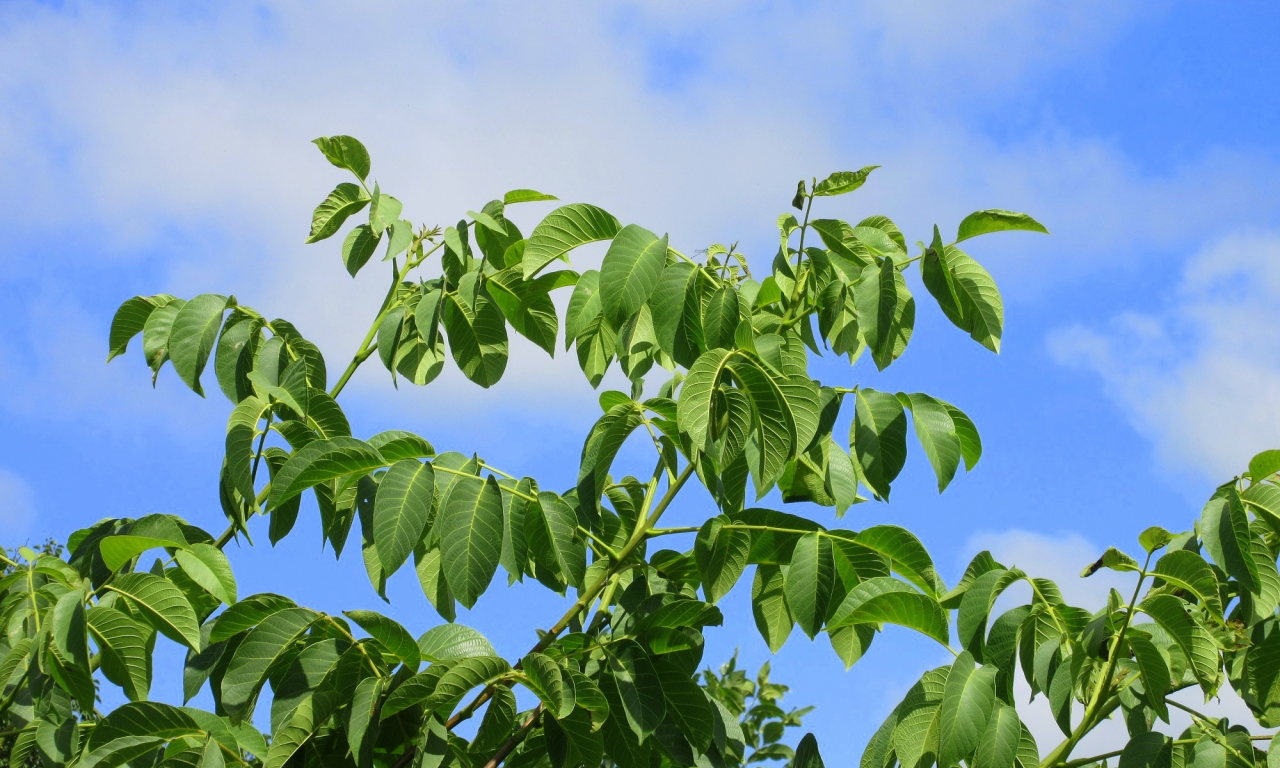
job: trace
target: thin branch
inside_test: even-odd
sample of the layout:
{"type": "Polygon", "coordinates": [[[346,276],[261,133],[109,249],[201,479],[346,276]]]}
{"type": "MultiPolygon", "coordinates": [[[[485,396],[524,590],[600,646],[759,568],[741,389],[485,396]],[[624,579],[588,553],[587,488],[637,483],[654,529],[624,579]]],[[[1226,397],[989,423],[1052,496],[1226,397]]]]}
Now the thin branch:
{"type": "Polygon", "coordinates": [[[518,730],[504,743],[490,760],[485,764],[484,768],[495,768],[504,761],[527,736],[531,732],[543,709],[543,705],[539,703],[518,730]]]}

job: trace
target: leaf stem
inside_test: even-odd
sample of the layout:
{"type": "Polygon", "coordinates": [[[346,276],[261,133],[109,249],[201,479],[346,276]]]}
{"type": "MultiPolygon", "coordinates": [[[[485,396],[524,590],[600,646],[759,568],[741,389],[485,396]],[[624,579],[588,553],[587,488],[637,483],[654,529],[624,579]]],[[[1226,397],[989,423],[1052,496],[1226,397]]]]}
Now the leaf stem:
{"type": "MultiPolygon", "coordinates": [[[[426,251],[417,260],[407,257],[403,271],[398,268],[394,259],[392,261],[392,280],[391,285],[375,319],[356,353],[338,381],[329,393],[331,397],[336,399],[360,365],[371,356],[376,347],[375,339],[379,327],[387,312],[393,306],[397,290],[401,282],[408,273],[422,263],[443,245],[442,241],[426,251]]],[[[416,242],[409,248],[409,254],[421,246],[425,235],[420,235],[416,242]]]]}
{"type": "Polygon", "coordinates": [[[657,528],[651,529],[647,534],[648,538],[654,538],[662,536],[689,533],[697,533],[701,527],[693,526],[677,527],[661,529],[657,528]]]}
{"type": "MultiPolygon", "coordinates": [[[[618,554],[613,563],[599,579],[583,591],[575,602],[554,626],[546,631],[529,652],[533,653],[545,650],[602,591],[616,573],[625,568],[624,562],[646,539],[646,534],[663,514],[683,486],[695,471],[691,462],[669,487],[651,515],[645,516],[656,492],[656,482],[662,469],[661,461],[650,484],[645,503],[638,518],[642,522],[618,554]]],[[[485,688],[469,704],[449,718],[445,726],[450,730],[473,715],[478,708],[491,698],[495,687],[491,685],[485,688]]]]}
{"type": "Polygon", "coordinates": [[[1188,713],[1199,720],[1210,723],[1217,723],[1219,718],[1211,718],[1186,705],[1176,701],[1166,698],[1166,703],[1171,706],[1184,711],[1188,713]]]}
{"type": "Polygon", "coordinates": [[[1079,725],[1041,764],[1041,768],[1049,768],[1063,761],[1083,737],[1095,727],[1100,718],[1101,711],[1109,695],[1109,690],[1127,631],[1131,623],[1152,556],[1149,551],[1140,574],[1122,624],[1109,653],[1108,662],[1103,674],[1099,680],[1093,696],[1085,710],[1079,725]]]}
{"type": "Polygon", "coordinates": [[[0,704],[0,712],[4,712],[8,710],[18,695],[24,688],[30,673],[30,665],[23,675],[8,696],[0,704]]]}
{"type": "Polygon", "coordinates": [[[517,731],[504,743],[490,760],[485,764],[484,768],[495,768],[504,761],[529,734],[537,722],[543,708],[543,703],[539,703],[517,731]]]}
{"type": "Polygon", "coordinates": [[[617,553],[603,540],[582,525],[577,526],[578,531],[586,536],[602,549],[611,559],[617,561],[617,553]]]}

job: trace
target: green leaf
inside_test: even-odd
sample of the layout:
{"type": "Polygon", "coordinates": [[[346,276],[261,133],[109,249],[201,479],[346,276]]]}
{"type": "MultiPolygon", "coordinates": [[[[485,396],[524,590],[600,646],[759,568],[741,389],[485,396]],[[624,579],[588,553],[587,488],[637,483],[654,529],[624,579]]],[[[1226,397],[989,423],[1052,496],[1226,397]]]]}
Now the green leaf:
{"type": "Polygon", "coordinates": [[[290,598],[270,593],[260,593],[248,597],[229,607],[214,622],[214,627],[210,634],[209,642],[217,644],[256,625],[269,616],[280,611],[297,606],[290,598]]]}
{"type": "Polygon", "coordinates": [[[996,671],[992,666],[975,669],[973,656],[964,650],[956,659],[947,677],[943,697],[939,711],[939,766],[956,766],[962,760],[968,761],[974,754],[992,714],[996,700],[994,686],[996,671]]]}
{"type": "Polygon", "coordinates": [[[438,547],[425,552],[419,546],[415,551],[415,570],[424,594],[441,617],[450,622],[456,618],[454,600],[442,568],[442,556],[438,547]]]}
{"type": "Polygon", "coordinates": [[[168,354],[179,377],[195,392],[203,396],[200,377],[216,342],[222,324],[223,312],[230,306],[234,306],[234,300],[217,294],[202,294],[185,303],[178,311],[174,318],[167,345],[168,354]]]}
{"type": "Polygon", "coordinates": [[[710,705],[700,686],[691,679],[681,668],[664,657],[654,658],[654,666],[659,678],[668,714],[691,745],[700,751],[705,751],[710,744],[714,725],[714,716],[710,705]]]}
{"type": "Polygon", "coordinates": [[[972,768],[1015,768],[1019,744],[1021,737],[1021,722],[1014,707],[1002,704],[996,706],[979,741],[972,763],[972,768]]]}
{"type": "Polygon", "coordinates": [[[370,172],[370,157],[365,147],[354,137],[343,135],[315,138],[313,142],[334,166],[351,171],[361,180],[365,180],[370,172]]]}
{"type": "Polygon", "coordinates": [[[49,720],[37,720],[35,731],[36,746],[43,766],[66,766],[75,757],[77,722],[70,718],[57,725],[49,720]]]}
{"type": "Polygon", "coordinates": [[[185,300],[175,299],[152,312],[145,322],[143,333],[143,347],[144,357],[153,374],[153,387],[160,369],[169,358],[168,344],[173,323],[178,313],[185,304],[185,300]]]}
{"type": "Polygon", "coordinates": [[[574,340],[585,331],[592,322],[601,316],[602,311],[599,290],[600,273],[595,270],[589,270],[581,274],[576,284],[565,313],[565,345],[566,351],[574,340]]]}
{"type": "Polygon", "coordinates": [[[591,517],[597,517],[600,497],[604,491],[612,464],[618,452],[627,439],[643,422],[643,416],[637,404],[628,399],[602,416],[593,427],[583,447],[577,484],[578,500],[591,517]]]}
{"type": "Polygon", "coordinates": [[[361,224],[352,229],[345,238],[342,248],[342,256],[343,262],[349,274],[354,277],[363,266],[369,261],[380,241],[380,234],[375,234],[369,224],[361,224]]]}
{"type": "Polygon", "coordinates": [[[1188,613],[1182,600],[1170,595],[1155,595],[1145,599],[1138,605],[1139,609],[1151,616],[1169,635],[1183,652],[1196,679],[1207,695],[1211,695],[1217,690],[1220,660],[1212,635],[1188,613]]]}
{"type": "Polygon", "coordinates": [[[489,584],[499,564],[503,526],[502,502],[500,489],[491,475],[483,482],[468,482],[455,485],[445,501],[435,525],[440,537],[444,571],[450,588],[460,603],[470,609],[489,584]]]}
{"type": "Polygon", "coordinates": [[[358,765],[364,766],[372,763],[372,748],[377,736],[377,717],[381,702],[381,698],[386,689],[388,682],[385,678],[370,677],[360,681],[355,690],[346,720],[347,743],[358,765]]]}
{"type": "Polygon", "coordinates": [[[860,188],[865,182],[870,173],[881,166],[867,166],[855,172],[846,171],[836,172],[816,184],[813,190],[813,196],[832,196],[845,194],[860,188]]]}
{"type": "Polygon", "coordinates": [[[398,623],[387,617],[372,611],[354,610],[342,612],[348,617],[401,660],[407,668],[416,671],[420,662],[420,649],[411,634],[398,623]]]}
{"type": "Polygon", "coordinates": [[[364,208],[370,201],[369,195],[357,185],[349,183],[340,183],[314,211],[310,234],[305,242],[309,244],[323,240],[334,235],[348,217],[364,208]]]}
{"type": "Polygon", "coordinates": [[[1157,526],[1151,526],[1144,530],[1139,536],[1139,544],[1150,554],[1168,545],[1174,538],[1173,534],[1161,527],[1157,526]]]}
{"type": "Polygon", "coordinates": [[[356,685],[356,674],[360,668],[359,647],[353,647],[329,670],[311,695],[303,699],[273,736],[272,743],[263,762],[264,768],[282,768],[289,760],[329,719],[338,706],[351,700],[351,691],[356,685]]]}
{"type": "Polygon", "coordinates": [[[1280,470],[1280,450],[1267,450],[1256,455],[1249,461],[1249,476],[1255,483],[1267,479],[1280,470]]]}
{"type": "Polygon", "coordinates": [[[495,649],[482,634],[472,628],[457,624],[446,624],[429,629],[417,641],[422,660],[435,663],[451,659],[481,656],[497,656],[495,649]]]}
{"type": "Polygon", "coordinates": [[[525,679],[521,682],[542,701],[550,714],[558,719],[566,717],[572,712],[576,704],[574,687],[564,670],[551,659],[543,654],[535,652],[527,655],[522,660],[521,665],[525,679]]]}
{"type": "Polygon", "coordinates": [[[1103,567],[1122,572],[1141,572],[1141,567],[1137,561],[1127,554],[1114,547],[1109,547],[1099,560],[1082,570],[1081,578],[1091,576],[1103,567]]]}
{"type": "Polygon", "coordinates": [[[972,471],[981,458],[982,448],[979,434],[973,422],[961,411],[948,403],[943,403],[952,419],[958,437],[960,441],[962,454],[967,471],[972,471]]]}
{"type": "Polygon", "coordinates": [[[702,292],[705,282],[698,268],[686,262],[678,262],[664,268],[650,299],[655,331],[659,348],[677,363],[686,367],[692,367],[705,345],[702,323],[702,292]]]}
{"type": "Polygon", "coordinates": [[[706,346],[710,348],[733,348],[735,339],[735,333],[740,321],[740,313],[738,293],[732,286],[723,285],[713,293],[703,310],[702,324],[706,346]]]}
{"type": "Polygon", "coordinates": [[[514,692],[506,686],[497,686],[494,690],[483,719],[472,741],[471,749],[480,754],[492,754],[506,741],[515,726],[518,707],[514,692]]]}
{"type": "Polygon", "coordinates": [[[214,369],[220,388],[231,402],[238,403],[253,394],[252,384],[247,377],[253,368],[258,349],[263,341],[262,330],[265,322],[259,317],[253,317],[235,308],[227,317],[217,343],[214,358],[214,369]]]}
{"type": "Polygon", "coordinates": [[[921,262],[923,281],[949,320],[960,329],[966,331],[976,341],[994,352],[999,353],[1003,324],[1003,303],[995,282],[989,273],[967,254],[953,246],[946,246],[940,255],[932,249],[926,252],[921,262]]]}
{"type": "Polygon", "coordinates": [[[1223,611],[1218,582],[1211,567],[1198,553],[1188,550],[1173,550],[1162,556],[1156,563],[1151,573],[1167,583],[1191,593],[1215,616],[1222,617],[1223,611]]]}
{"type": "Polygon", "coordinates": [[[997,209],[975,211],[963,219],[959,226],[956,241],[957,243],[976,236],[992,232],[1016,230],[1037,232],[1049,234],[1048,230],[1041,224],[1026,214],[997,209]]]}
{"type": "Polygon", "coordinates": [[[822,412],[822,397],[818,384],[805,373],[793,373],[786,376],[775,377],[776,384],[783,394],[787,405],[795,424],[795,440],[794,453],[798,455],[812,447],[818,435],[822,412]]]}
{"type": "Polygon", "coordinates": [[[729,367],[741,390],[751,403],[757,422],[756,444],[759,450],[758,460],[751,468],[757,479],[757,486],[766,488],[775,481],[797,450],[798,434],[796,419],[777,380],[754,357],[738,355],[729,359],[729,367]]]}
{"type": "Polygon", "coordinates": [[[402,209],[402,203],[392,196],[381,193],[379,188],[375,183],[375,189],[370,204],[369,223],[373,233],[379,236],[390,227],[392,223],[398,220],[402,209]]]}
{"type": "Polygon", "coordinates": [[[1229,483],[1220,487],[1205,505],[1201,514],[1199,528],[1203,545],[1215,562],[1250,592],[1257,592],[1260,586],[1258,567],[1251,550],[1248,518],[1239,495],[1233,484],[1229,483]]]}
{"type": "Polygon", "coordinates": [[[187,575],[204,589],[219,600],[228,605],[236,603],[236,582],[228,560],[221,550],[214,546],[204,543],[195,543],[188,549],[179,549],[174,555],[176,562],[187,575]]]}
{"type": "Polygon", "coordinates": [[[501,310],[506,319],[517,332],[529,339],[553,356],[559,323],[554,304],[549,294],[553,288],[576,284],[578,274],[568,269],[542,276],[532,281],[524,281],[518,266],[505,269],[491,276],[486,286],[491,297],[501,310]]]}
{"type": "Polygon", "coordinates": [[[973,581],[961,599],[957,620],[957,633],[960,644],[974,655],[980,661],[984,659],[983,649],[989,615],[997,599],[1004,590],[1026,576],[1019,570],[994,569],[983,574],[973,581]]]}
{"type": "MultiPolygon", "coordinates": [[[[111,607],[99,605],[90,609],[86,616],[88,629],[99,649],[102,670],[107,679],[121,687],[130,701],[140,701],[147,698],[151,681],[151,669],[148,641],[151,631],[140,626],[123,612],[111,607]]],[[[6,676],[0,675],[0,680],[5,680],[6,676]]],[[[9,653],[17,653],[16,648],[9,653]]]]}
{"type": "Polygon", "coordinates": [[[476,292],[474,306],[465,300],[460,291],[446,295],[443,308],[443,323],[448,336],[450,349],[456,363],[467,378],[487,389],[499,380],[505,370],[508,358],[508,342],[505,319],[501,310],[483,289],[476,292]]]}
{"type": "MultiPolygon", "coordinates": [[[[820,755],[816,739],[812,733],[806,733],[797,746],[794,758],[791,762],[791,768],[826,768],[820,755]]],[[[815,189],[815,194],[819,194],[815,189]]]]}
{"type": "Polygon", "coordinates": [[[275,477],[267,504],[267,509],[274,509],[303,491],[324,482],[349,474],[364,474],[388,464],[378,451],[365,442],[349,437],[334,437],[314,441],[297,450],[275,477]]]}
{"type": "Polygon", "coordinates": [[[255,438],[259,435],[258,428],[259,422],[267,415],[271,408],[270,404],[254,396],[249,396],[240,402],[229,417],[225,444],[227,471],[236,490],[246,499],[256,498],[252,469],[256,452],[255,438]]]}
{"type": "Polygon", "coordinates": [[[233,724],[238,723],[251,714],[255,700],[271,669],[319,617],[315,612],[304,608],[288,608],[269,615],[252,629],[238,647],[227,668],[221,687],[221,701],[233,724]]]}
{"type": "Polygon", "coordinates": [[[365,441],[380,453],[384,459],[390,462],[396,462],[406,459],[431,458],[436,455],[434,447],[425,439],[413,433],[400,430],[389,430],[376,434],[365,441]]]}
{"type": "Polygon", "coordinates": [[[715,604],[736,584],[746,567],[752,538],[748,531],[724,527],[730,520],[722,515],[711,519],[702,525],[695,540],[694,555],[702,581],[703,590],[708,602],[715,604]]]}
{"type": "Polygon", "coordinates": [[[402,566],[424,534],[433,509],[435,490],[434,472],[430,464],[425,464],[415,458],[403,458],[392,465],[380,481],[373,511],[373,531],[374,543],[383,573],[389,577],[402,566]]]}
{"type": "Polygon", "coordinates": [[[641,742],[654,733],[666,717],[666,707],[660,679],[657,672],[649,658],[637,644],[628,642],[620,645],[617,649],[607,654],[610,676],[616,685],[624,716],[633,733],[641,742]]]}
{"type": "Polygon", "coordinates": [[[136,702],[122,705],[97,722],[86,745],[89,750],[97,750],[120,738],[148,736],[167,740],[200,733],[199,725],[184,709],[157,702],[136,702]]]}
{"type": "Polygon", "coordinates": [[[1020,736],[1017,754],[1019,768],[1037,768],[1040,760],[1039,750],[1034,738],[1024,722],[1020,727],[1020,736]]]}
{"type": "Polygon", "coordinates": [[[65,592],[57,601],[47,615],[51,624],[52,645],[55,657],[71,672],[68,681],[71,685],[71,692],[78,701],[92,702],[96,696],[90,673],[86,620],[83,593],[77,590],[65,592]]]}
{"type": "Polygon", "coordinates": [[[179,536],[161,538],[150,536],[128,535],[106,536],[100,540],[99,549],[103,563],[109,571],[116,571],[145,551],[155,548],[186,548],[188,543],[179,536]]]}
{"type": "Polygon", "coordinates": [[[1144,690],[1148,705],[1168,723],[1169,715],[1164,696],[1170,692],[1172,675],[1164,654],[1157,648],[1150,634],[1131,626],[1126,636],[1132,650],[1142,677],[1144,690]]]}
{"type": "Polygon", "coordinates": [[[1255,482],[1241,495],[1241,499],[1260,519],[1264,521],[1276,532],[1280,535],[1280,489],[1268,483],[1255,482]]]}
{"type": "Polygon", "coordinates": [[[801,537],[796,545],[789,568],[785,576],[785,592],[788,605],[796,622],[811,640],[819,632],[826,617],[828,599],[831,593],[835,572],[830,540],[820,532],[811,532],[801,537]]]}
{"type": "Polygon", "coordinates": [[[694,446],[700,448],[708,444],[710,417],[716,388],[732,353],[722,349],[714,349],[700,356],[691,368],[680,390],[677,419],[682,432],[687,435],[694,446]]]}
{"type": "Polygon", "coordinates": [[[1123,749],[1118,762],[1119,768],[1168,768],[1171,764],[1171,745],[1169,737],[1156,731],[1150,731],[1133,736],[1123,749]]]}
{"type": "MultiPolygon", "coordinates": [[[[74,764],[79,768],[116,768],[153,752],[168,739],[151,736],[126,736],[111,741],[81,756],[74,764]]],[[[200,731],[197,727],[190,735],[194,735],[200,731]]]]}
{"type": "Polygon", "coordinates": [[[956,432],[955,424],[945,403],[922,393],[905,394],[899,393],[898,398],[903,405],[911,411],[913,426],[917,437],[929,460],[937,479],[939,494],[945,489],[955,475],[962,457],[961,439],[956,432]]]}
{"type": "Polygon", "coordinates": [[[780,566],[769,564],[762,564],[757,566],[752,588],[752,609],[756,625],[771,652],[775,653],[781,649],[789,635],[795,622],[785,599],[784,577],[780,566]]]}
{"type": "Polygon", "coordinates": [[[667,236],[660,237],[637,225],[632,224],[622,228],[613,239],[604,257],[600,271],[600,294],[602,307],[606,317],[614,327],[619,327],[647,301],[657,284],[666,260],[667,248],[667,236]]]}
{"type": "Polygon", "coordinates": [[[516,482],[514,488],[503,495],[503,534],[499,562],[508,571],[509,583],[521,580],[527,568],[528,558],[528,540],[525,522],[531,502],[529,498],[536,498],[537,489],[533,479],[523,478],[516,482]]]}
{"type": "Polygon", "coordinates": [[[858,326],[879,370],[883,370],[903,353],[911,336],[915,319],[915,303],[902,275],[897,271],[892,260],[886,258],[878,265],[872,262],[863,269],[860,281],[854,290],[858,326]]]}
{"type": "Polygon", "coordinates": [[[620,228],[619,223],[612,215],[600,208],[587,204],[569,204],[554,210],[537,225],[529,236],[522,265],[527,280],[556,258],[564,258],[569,251],[583,244],[611,238],[618,234],[620,228]]]}
{"type": "Polygon", "coordinates": [[[915,591],[905,584],[890,577],[876,577],[862,582],[850,591],[827,623],[828,630],[858,624],[880,622],[897,624],[916,630],[947,646],[949,639],[949,630],[946,612],[934,598],[915,591]]]}
{"type": "Polygon", "coordinates": [[[506,192],[503,199],[504,206],[524,202],[554,201],[559,199],[555,196],[543,193],[530,189],[517,189],[506,192]]]}
{"type": "Polygon", "coordinates": [[[137,607],[154,627],[171,639],[197,651],[200,649],[200,628],[194,610],[180,589],[166,579],[152,574],[131,573],[119,575],[105,587],[126,597],[130,604],[137,607]]]}
{"type": "Polygon", "coordinates": [[[890,485],[905,464],[907,419],[902,405],[893,394],[862,388],[855,393],[855,416],[850,429],[851,452],[857,460],[866,483],[877,496],[887,500],[890,492],[890,485]]]}
{"type": "Polygon", "coordinates": [[[124,354],[130,340],[143,331],[148,319],[154,310],[172,300],[170,296],[164,295],[150,297],[136,296],[125,301],[117,310],[112,320],[109,335],[109,346],[108,363],[117,356],[124,354]]]}

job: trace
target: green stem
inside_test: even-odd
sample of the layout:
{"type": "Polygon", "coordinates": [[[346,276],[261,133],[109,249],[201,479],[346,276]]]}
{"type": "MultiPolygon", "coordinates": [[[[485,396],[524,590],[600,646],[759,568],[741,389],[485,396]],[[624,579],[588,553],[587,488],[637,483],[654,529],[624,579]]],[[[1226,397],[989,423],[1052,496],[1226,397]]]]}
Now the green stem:
{"type": "Polygon", "coordinates": [[[17,695],[22,691],[26,683],[30,673],[30,666],[24,673],[9,695],[5,697],[4,701],[0,703],[0,712],[6,712],[11,706],[16,699],[17,695]]]}
{"type": "Polygon", "coordinates": [[[603,540],[586,528],[580,525],[576,527],[578,531],[586,536],[597,545],[612,559],[617,560],[617,555],[609,545],[603,540]]]}
{"type": "Polygon", "coordinates": [[[1146,577],[1152,555],[1149,551],[1142,569],[1122,625],[1109,654],[1107,665],[1091,700],[1086,708],[1079,725],[1066,740],[1059,745],[1041,764],[1042,768],[1048,768],[1062,762],[1081,739],[1096,726],[1109,695],[1111,679],[1117,665],[1125,637],[1130,626],[1141,589],[1146,577]]]}
{"type": "MultiPolygon", "coordinates": [[[[544,651],[567,628],[574,619],[594,601],[614,575],[627,566],[623,563],[646,539],[646,533],[660,518],[683,486],[693,474],[694,468],[690,462],[669,487],[650,515],[646,516],[656,490],[656,478],[651,484],[638,518],[643,521],[618,553],[613,563],[599,579],[583,591],[575,602],[554,626],[544,633],[538,643],[533,646],[530,653],[544,651]]],[[[449,718],[445,726],[451,730],[474,714],[477,709],[492,697],[494,686],[490,684],[464,708],[449,718]]],[[[657,472],[661,472],[661,461],[657,472]]]]}
{"type": "Polygon", "coordinates": [[[1082,758],[1058,764],[1057,768],[1076,768],[1106,759],[1120,756],[1124,751],[1121,749],[1088,758],[1082,758]]]}
{"type": "Polygon", "coordinates": [[[478,462],[480,468],[491,472],[507,479],[515,481],[517,480],[517,478],[490,465],[483,461],[478,462]]]}
{"type": "MultiPolygon", "coordinates": [[[[672,484],[654,509],[653,513],[646,518],[647,502],[640,518],[646,520],[645,524],[637,530],[621,551],[618,558],[605,575],[583,593],[571,608],[553,628],[546,633],[534,648],[534,653],[544,650],[569,624],[583,609],[591,604],[607,582],[610,582],[624,559],[632,553],[646,538],[646,534],[661,517],[685,483],[693,473],[693,466],[690,462],[672,484]]],[[[528,734],[536,721],[542,705],[539,705],[521,727],[486,764],[484,768],[496,768],[528,734]]],[[[469,718],[486,699],[492,696],[492,686],[489,686],[467,708],[469,718]]],[[[455,722],[456,714],[447,725],[451,730],[461,719],[455,722]]]]}
{"type": "Polygon", "coordinates": [[[700,527],[694,526],[689,526],[685,527],[677,527],[661,529],[657,528],[651,529],[647,535],[650,539],[662,536],[689,533],[696,533],[700,531],[700,527]]]}
{"type": "MultiPolygon", "coordinates": [[[[375,318],[359,348],[340,378],[329,394],[336,399],[360,365],[371,356],[376,349],[375,338],[379,327],[386,314],[393,306],[396,293],[400,284],[410,271],[418,266],[444,244],[440,242],[416,259],[407,258],[403,271],[399,270],[394,259],[392,261],[392,283],[375,318]]],[[[410,254],[423,243],[421,235],[409,249],[410,254]]]]}
{"type": "Polygon", "coordinates": [[[1188,713],[1199,720],[1210,723],[1217,723],[1219,719],[1209,717],[1186,705],[1176,701],[1172,700],[1166,698],[1166,703],[1171,706],[1184,711],[1188,713]]]}
{"type": "Polygon", "coordinates": [[[484,768],[495,768],[505,760],[510,754],[529,734],[538,720],[544,705],[539,703],[517,731],[504,743],[490,760],[485,764],[484,768]]]}

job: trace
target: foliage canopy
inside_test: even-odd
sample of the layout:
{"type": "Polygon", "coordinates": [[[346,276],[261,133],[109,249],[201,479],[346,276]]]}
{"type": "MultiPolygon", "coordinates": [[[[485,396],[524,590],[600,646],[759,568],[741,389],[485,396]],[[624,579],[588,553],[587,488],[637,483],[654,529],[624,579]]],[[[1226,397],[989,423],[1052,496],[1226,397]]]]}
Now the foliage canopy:
{"type": "Polygon", "coordinates": [[[1091,608],[1069,606],[1056,585],[980,553],[954,587],[945,585],[920,539],[900,526],[837,527],[851,505],[889,498],[913,442],[929,460],[940,492],[982,458],[980,433],[960,408],[934,395],[825,384],[809,375],[810,356],[831,353],[884,370],[903,354],[912,338],[918,305],[906,278],[912,263],[942,314],[976,343],[999,352],[1005,313],[994,279],[959,244],[984,233],[1048,230],[1026,214],[984,209],[962,219],[950,244],[936,225],[914,256],[898,226],[882,215],[852,223],[823,216],[866,183],[876,166],[798,183],[791,211],[778,217],[778,253],[760,281],[737,248],[717,244],[690,257],[655,232],[582,202],[556,206],[525,236],[508,213],[514,206],[556,200],[529,188],[510,191],[442,230],[402,219],[402,203],[371,181],[370,155],[356,138],[335,135],[314,142],[331,164],[351,174],[316,207],[307,243],[328,240],[361,215],[341,239],[341,262],[353,277],[382,252],[391,284],[357,352],[334,382],[321,350],[292,324],[218,294],[134,296],[120,307],[110,328],[109,361],[137,339],[154,381],[165,364],[198,396],[212,380],[231,404],[218,497],[229,526],[219,537],[171,514],[107,520],[69,535],[66,556],[23,549],[0,579],[0,717],[11,760],[96,768],[222,768],[229,764],[398,768],[579,766],[729,766],[778,757],[803,768],[823,765],[812,734],[791,754],[778,740],[803,712],[782,713],[766,673],[754,685],[732,666],[699,681],[705,628],[723,623],[717,601],[749,573],[755,625],[775,652],[798,628],[810,640],[822,634],[846,669],[867,654],[886,623],[918,631],[953,651],[954,663],[926,672],[879,729],[862,757],[862,768],[1067,768],[1117,756],[1125,768],[1246,765],[1262,760],[1246,730],[1203,714],[1176,740],[1152,730],[1185,687],[1212,695],[1227,682],[1267,726],[1280,722],[1279,452],[1265,452],[1212,496],[1192,531],[1176,534],[1152,527],[1141,536],[1142,562],[1113,547],[1092,567],[1134,573],[1135,591],[1091,608]],[[375,354],[395,384],[428,385],[450,361],[473,383],[490,388],[507,373],[511,332],[553,355],[561,338],[594,388],[616,363],[631,388],[601,392],[599,418],[584,439],[575,487],[557,490],[504,472],[479,455],[437,450],[426,438],[400,429],[359,437],[337,401],[354,372],[375,354]],[[386,579],[410,566],[443,623],[411,629],[373,611],[324,614],[272,593],[241,596],[222,547],[237,538],[281,541],[295,526],[304,497],[314,498],[324,537],[339,556],[354,537],[374,591],[385,598],[386,579]],[[531,579],[573,601],[521,659],[503,659],[477,631],[455,623],[457,604],[473,607],[502,568],[509,583],[531,579]],[[150,702],[157,636],[186,647],[184,699],[209,688],[214,711],[150,702]],[[1018,678],[1048,700],[1065,740],[1043,753],[1019,715],[1013,691],[1018,678]],[[1132,738],[1122,753],[1072,760],[1079,740],[1113,713],[1123,717],[1132,738]],[[696,527],[658,526],[691,480],[711,494],[717,513],[696,527]],[[784,500],[833,509],[836,525],[756,504],[776,487],[784,500]],[[620,447],[630,439],[653,444],[653,470],[619,466],[620,447]],[[567,266],[573,249],[607,241],[601,268],[580,273],[567,266]],[[992,617],[997,598],[1018,581],[1031,584],[1031,601],[992,617]],[[130,703],[104,715],[95,709],[97,683],[118,686],[130,703]],[[270,687],[269,734],[254,728],[256,705],[270,687]],[[469,741],[455,727],[478,716],[481,725],[469,741]],[[537,699],[532,709],[519,710],[516,685],[537,699]],[[645,376],[662,383],[646,398],[645,376]]]}

